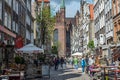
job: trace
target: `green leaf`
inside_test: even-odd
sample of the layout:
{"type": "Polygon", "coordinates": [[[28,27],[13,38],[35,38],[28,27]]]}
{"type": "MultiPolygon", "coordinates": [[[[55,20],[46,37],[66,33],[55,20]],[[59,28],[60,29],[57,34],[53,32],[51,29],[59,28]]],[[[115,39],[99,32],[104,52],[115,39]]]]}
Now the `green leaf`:
{"type": "Polygon", "coordinates": [[[89,48],[93,51],[94,47],[95,49],[94,42],[92,39],[90,42],[89,40],[88,47],[89,48]]]}

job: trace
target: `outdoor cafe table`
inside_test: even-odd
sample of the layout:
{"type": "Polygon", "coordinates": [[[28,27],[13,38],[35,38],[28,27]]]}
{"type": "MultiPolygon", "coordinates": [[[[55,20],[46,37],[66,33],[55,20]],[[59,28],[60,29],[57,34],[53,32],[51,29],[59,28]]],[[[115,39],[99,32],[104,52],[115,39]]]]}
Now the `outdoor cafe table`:
{"type": "Polygon", "coordinates": [[[14,72],[6,75],[2,75],[0,76],[0,80],[4,79],[5,80],[22,80],[24,77],[24,71],[14,71],[14,72]]]}
{"type": "Polygon", "coordinates": [[[8,77],[9,75],[9,80],[14,80],[12,79],[19,80],[20,80],[24,78],[24,71],[18,71],[17,73],[13,74],[9,74],[8,77]]]}
{"type": "Polygon", "coordinates": [[[0,75],[0,80],[9,80],[9,79],[8,75],[0,75]]]}
{"type": "Polygon", "coordinates": [[[117,70],[113,69],[115,70],[108,70],[116,73],[114,75],[114,80],[118,80],[117,73],[120,73],[120,69],[115,69],[117,70]]]}
{"type": "Polygon", "coordinates": [[[106,68],[117,68],[117,66],[101,66],[99,67],[103,68],[104,72],[104,76],[103,74],[104,77],[104,80],[105,80],[106,70],[106,68]]]}
{"type": "Polygon", "coordinates": [[[16,80],[20,80],[20,74],[9,74],[11,75],[7,75],[9,76],[9,80],[14,80],[12,79],[16,80]]]}
{"type": "Polygon", "coordinates": [[[22,80],[20,78],[20,74],[10,74],[8,75],[2,75],[0,76],[0,80],[22,80]]]}

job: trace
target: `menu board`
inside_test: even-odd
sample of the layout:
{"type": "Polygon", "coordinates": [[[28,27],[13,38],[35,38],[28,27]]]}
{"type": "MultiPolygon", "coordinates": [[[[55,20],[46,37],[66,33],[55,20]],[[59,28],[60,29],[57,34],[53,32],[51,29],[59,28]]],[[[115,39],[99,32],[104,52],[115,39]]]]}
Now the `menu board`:
{"type": "Polygon", "coordinates": [[[49,76],[50,74],[50,70],[49,65],[42,65],[42,76],[49,76]]]}

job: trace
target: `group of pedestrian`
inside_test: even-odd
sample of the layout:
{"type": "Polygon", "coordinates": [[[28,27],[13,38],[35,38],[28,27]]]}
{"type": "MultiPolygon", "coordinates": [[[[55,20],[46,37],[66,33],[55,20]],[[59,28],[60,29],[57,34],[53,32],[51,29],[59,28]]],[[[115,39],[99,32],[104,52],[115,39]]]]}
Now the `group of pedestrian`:
{"type": "Polygon", "coordinates": [[[82,58],[80,57],[74,56],[76,57],[71,57],[69,58],[69,62],[77,71],[80,66],[82,69],[83,74],[84,73],[89,71],[89,66],[93,65],[93,63],[95,63],[94,57],[90,55],[91,56],[84,56],[86,57],[82,56],[82,58]]]}
{"type": "Polygon", "coordinates": [[[53,61],[54,63],[54,69],[57,70],[58,70],[59,64],[63,70],[63,65],[66,65],[66,59],[64,57],[58,58],[60,57],[55,57],[53,61]]]}

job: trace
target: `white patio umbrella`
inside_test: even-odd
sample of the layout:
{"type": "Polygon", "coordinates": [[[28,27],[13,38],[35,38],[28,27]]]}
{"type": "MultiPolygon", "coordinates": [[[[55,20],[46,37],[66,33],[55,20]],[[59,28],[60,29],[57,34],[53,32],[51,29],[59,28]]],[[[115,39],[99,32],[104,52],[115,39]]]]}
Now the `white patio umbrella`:
{"type": "Polygon", "coordinates": [[[17,49],[18,52],[27,53],[39,53],[43,52],[44,54],[44,50],[38,47],[31,43],[29,44],[28,44],[23,47],[19,49],[17,49]]]}
{"type": "Polygon", "coordinates": [[[82,56],[84,54],[80,52],[76,52],[71,55],[73,56],[82,56]]]}

